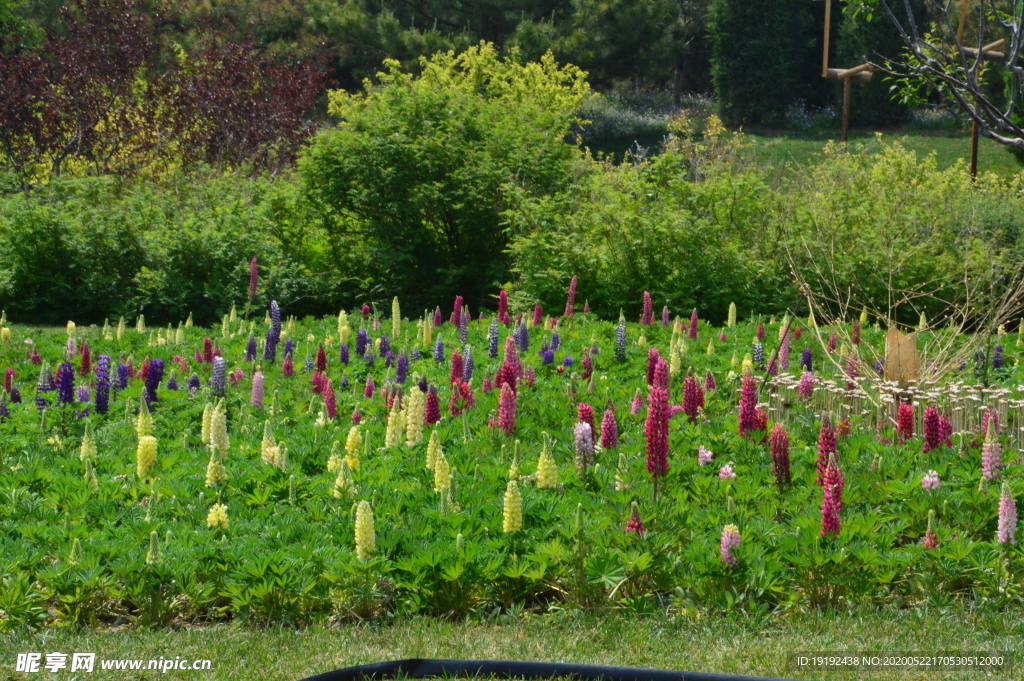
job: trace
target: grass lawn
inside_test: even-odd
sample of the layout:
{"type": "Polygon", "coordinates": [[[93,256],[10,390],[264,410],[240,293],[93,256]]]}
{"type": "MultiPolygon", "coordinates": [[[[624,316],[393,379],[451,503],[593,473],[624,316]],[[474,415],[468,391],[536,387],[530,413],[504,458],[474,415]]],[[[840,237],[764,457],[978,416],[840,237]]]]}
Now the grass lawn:
{"type": "Polygon", "coordinates": [[[0,638],[0,650],[4,650],[0,679],[35,678],[13,671],[17,652],[97,652],[96,672],[77,676],[67,671],[39,674],[44,678],[119,679],[181,678],[293,680],[346,666],[406,658],[466,658],[588,663],[711,672],[777,676],[794,679],[896,679],[910,681],[955,678],[959,681],[985,678],[1020,679],[1021,659],[1013,669],[998,674],[909,671],[827,673],[789,668],[786,655],[794,651],[908,653],[1014,651],[1019,659],[1024,650],[1024,614],[974,615],[962,611],[946,613],[880,612],[859,611],[851,614],[805,615],[759,624],[738,622],[721,615],[695,621],[628,621],[615,617],[562,620],[536,617],[510,624],[463,624],[430,619],[403,620],[387,626],[354,626],[263,631],[223,625],[185,630],[129,630],[117,632],[90,632],[52,629],[0,638]],[[211,659],[210,671],[129,672],[99,670],[99,659],[153,659],[160,658],[211,659]]]}
{"type": "MultiPolygon", "coordinates": [[[[820,159],[823,147],[830,140],[839,140],[839,133],[805,134],[766,132],[747,132],[748,137],[753,143],[758,159],[776,168],[782,168],[793,165],[814,163],[820,159]]],[[[921,156],[935,152],[939,168],[947,168],[962,160],[965,168],[969,167],[971,138],[969,133],[951,132],[937,133],[888,131],[881,134],[885,141],[901,140],[905,147],[916,152],[921,156]]],[[[979,141],[978,173],[993,172],[1007,178],[1019,173],[1023,168],[1003,146],[982,137],[979,141]]],[[[852,148],[864,144],[869,151],[879,146],[875,133],[868,131],[850,132],[849,141],[852,148]]]]}

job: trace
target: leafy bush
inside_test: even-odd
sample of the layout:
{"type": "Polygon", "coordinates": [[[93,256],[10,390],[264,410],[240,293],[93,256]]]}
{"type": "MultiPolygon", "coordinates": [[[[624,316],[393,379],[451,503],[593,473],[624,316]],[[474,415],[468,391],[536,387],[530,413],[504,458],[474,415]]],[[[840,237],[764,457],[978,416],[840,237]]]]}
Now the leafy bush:
{"type": "Polygon", "coordinates": [[[549,53],[538,63],[521,64],[515,54],[502,60],[491,45],[482,44],[459,55],[444,53],[422,62],[422,75],[415,77],[402,72],[397,61],[387,61],[377,84],[366,82],[364,94],[351,95],[341,91],[331,93],[330,111],[343,120],[338,128],[320,133],[299,161],[307,193],[321,223],[334,238],[355,237],[364,240],[371,260],[389,294],[398,294],[416,310],[461,293],[475,309],[491,302],[494,284],[506,278],[505,238],[500,226],[500,214],[507,206],[502,188],[509,185],[536,196],[566,189],[578,151],[564,139],[589,88],[581,71],[573,66],[558,66],[549,53]]]}

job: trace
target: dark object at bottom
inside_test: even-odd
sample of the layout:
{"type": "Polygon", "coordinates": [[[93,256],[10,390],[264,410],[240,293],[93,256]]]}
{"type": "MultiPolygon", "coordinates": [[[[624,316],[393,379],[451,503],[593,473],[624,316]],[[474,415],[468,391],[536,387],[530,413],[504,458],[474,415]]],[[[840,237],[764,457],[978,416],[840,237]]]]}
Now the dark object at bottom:
{"type": "Polygon", "coordinates": [[[309,677],[302,681],[359,681],[371,679],[389,679],[398,676],[413,679],[436,677],[475,677],[484,676],[513,677],[521,679],[549,679],[553,677],[570,677],[583,680],[624,681],[786,681],[781,679],[725,674],[662,670],[641,668],[580,664],[512,661],[470,660],[408,659],[345,668],[309,677]]]}

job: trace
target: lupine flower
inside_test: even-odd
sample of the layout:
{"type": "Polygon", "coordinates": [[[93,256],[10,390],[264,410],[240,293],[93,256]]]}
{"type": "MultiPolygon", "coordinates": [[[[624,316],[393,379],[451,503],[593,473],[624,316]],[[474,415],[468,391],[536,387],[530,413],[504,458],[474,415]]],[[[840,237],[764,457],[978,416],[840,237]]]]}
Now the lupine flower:
{"type": "Polygon", "coordinates": [[[506,326],[507,327],[511,323],[508,310],[508,293],[503,289],[499,293],[499,305],[497,317],[497,321],[506,326]]]}
{"type": "Polygon", "coordinates": [[[1001,444],[998,439],[996,423],[994,419],[989,421],[986,434],[986,438],[982,448],[982,475],[986,480],[993,481],[999,477],[1002,466],[1002,455],[1001,444]]]}
{"type": "Polygon", "coordinates": [[[574,314],[574,304],[577,291],[578,278],[575,274],[571,280],[568,291],[567,300],[563,317],[572,317],[574,314]]]}
{"type": "Polygon", "coordinates": [[[835,453],[830,455],[829,462],[826,468],[823,483],[822,524],[821,537],[838,536],[841,528],[840,517],[842,506],[842,491],[841,474],[835,460],[835,453]]]}
{"type": "Polygon", "coordinates": [[[168,380],[167,389],[169,390],[176,391],[179,389],[176,372],[173,369],[168,380]]]}
{"type": "Polygon", "coordinates": [[[371,349],[368,347],[366,352],[363,357],[365,364],[368,368],[373,368],[375,363],[375,357],[371,349]]]}
{"type": "Polygon", "coordinates": [[[344,365],[348,365],[350,360],[350,354],[349,345],[346,343],[341,343],[339,350],[339,358],[340,362],[344,365]]]}
{"type": "Polygon", "coordinates": [[[654,376],[656,367],[660,356],[658,350],[652,347],[648,349],[648,355],[646,369],[647,382],[649,386],[654,384],[654,376]]]}
{"type": "Polygon", "coordinates": [[[83,385],[76,388],[76,401],[79,403],[85,403],[90,401],[90,391],[88,386],[83,385]]]}
{"type": "Polygon", "coordinates": [[[773,464],[773,475],[780,486],[789,485],[791,481],[788,432],[783,425],[780,423],[775,425],[771,432],[770,441],[770,451],[773,464]]]}
{"type": "Polygon", "coordinates": [[[225,360],[222,358],[214,358],[211,381],[212,394],[216,397],[224,397],[226,389],[226,369],[225,360]]]}
{"type": "Polygon", "coordinates": [[[632,501],[630,515],[626,523],[625,530],[625,534],[634,533],[638,535],[644,535],[645,529],[640,516],[637,501],[632,501]]]}
{"type": "Polygon", "coordinates": [[[10,392],[13,385],[16,374],[16,369],[6,369],[4,375],[4,388],[5,392],[10,392]]]}
{"type": "Polygon", "coordinates": [[[256,293],[258,282],[258,273],[257,258],[255,257],[250,261],[249,277],[248,300],[250,304],[253,301],[256,293]]]}
{"type": "Polygon", "coordinates": [[[212,363],[213,357],[213,346],[212,339],[206,337],[203,342],[203,346],[202,361],[205,363],[212,363]]]}
{"type": "Polygon", "coordinates": [[[472,354],[472,346],[466,345],[463,350],[464,354],[464,359],[463,380],[468,383],[472,379],[474,368],[474,360],[472,354]]]}
{"type": "MultiPolygon", "coordinates": [[[[209,510],[206,520],[208,527],[225,531],[228,529],[229,521],[227,513],[227,506],[222,503],[215,503],[209,510]]],[[[254,258],[253,263],[256,263],[254,258]]]]}
{"type": "Polygon", "coordinates": [[[438,363],[444,362],[445,356],[444,345],[443,340],[439,339],[436,342],[434,350],[434,361],[438,363]]]}
{"type": "Polygon", "coordinates": [[[440,408],[438,394],[436,386],[430,385],[426,397],[426,401],[424,409],[424,424],[431,425],[440,421],[440,408]]]}
{"type": "Polygon", "coordinates": [[[294,363],[291,354],[287,354],[284,359],[282,366],[282,374],[286,377],[292,377],[294,374],[294,363]]]}
{"type": "Polygon", "coordinates": [[[923,545],[925,550],[933,550],[938,548],[939,543],[938,538],[933,529],[934,517],[935,517],[934,510],[930,510],[928,514],[928,520],[926,532],[924,536],[923,545]]]}
{"type": "Polygon", "coordinates": [[[837,435],[827,414],[822,416],[818,442],[817,484],[822,487],[825,483],[826,470],[831,457],[837,452],[837,435]]]}
{"type": "Polygon", "coordinates": [[[379,344],[377,350],[378,356],[382,357],[386,357],[388,353],[391,349],[390,338],[386,334],[382,334],[379,339],[379,344]]]}
{"type": "Polygon", "coordinates": [[[99,355],[97,359],[97,376],[95,398],[95,409],[97,414],[106,414],[109,407],[109,393],[111,384],[110,377],[110,360],[109,356],[103,355],[99,355]]]}
{"type": "Polygon", "coordinates": [[[642,408],[643,402],[641,393],[640,389],[637,389],[632,400],[631,405],[631,414],[635,415],[639,414],[642,408]]]}
{"type": "Polygon", "coordinates": [[[662,327],[667,328],[670,324],[670,315],[668,306],[663,306],[662,315],[662,327]]]}
{"type": "Polygon", "coordinates": [[[80,357],[79,376],[88,376],[91,371],[91,354],[90,349],[86,341],[83,340],[81,347],[79,351],[80,357]]]}
{"type": "Polygon", "coordinates": [[[488,331],[488,354],[489,358],[494,359],[498,357],[498,322],[497,318],[492,318],[488,331]]]}
{"type": "Polygon", "coordinates": [[[644,291],[643,294],[642,313],[640,321],[640,324],[646,326],[651,326],[653,319],[653,309],[651,296],[648,291],[644,291]]]}
{"type": "Polygon", "coordinates": [[[729,480],[734,479],[737,477],[732,467],[730,462],[720,468],[719,475],[720,480],[729,480]]]}
{"type": "Polygon", "coordinates": [[[756,330],[755,336],[758,341],[763,341],[765,337],[765,328],[764,324],[758,324],[756,330]]]}
{"type": "Polygon", "coordinates": [[[462,380],[464,371],[462,356],[458,349],[453,349],[450,364],[450,382],[462,380]]]}
{"type": "Polygon", "coordinates": [[[251,405],[256,408],[260,409],[263,407],[264,393],[264,376],[262,372],[257,371],[253,377],[251,389],[251,405]]]}
{"type": "Polygon", "coordinates": [[[142,435],[138,440],[136,456],[137,460],[137,475],[140,480],[146,480],[150,478],[150,473],[156,463],[157,453],[157,441],[155,437],[151,435],[142,435]]]}
{"type": "Polygon", "coordinates": [[[695,379],[692,375],[688,375],[684,380],[683,391],[683,411],[687,414],[689,422],[696,422],[698,413],[698,394],[699,389],[695,379]]]}
{"type": "Polygon", "coordinates": [[[914,436],[914,407],[910,404],[906,402],[900,402],[898,406],[897,423],[897,434],[902,442],[906,441],[914,436]]]}
{"type": "Polygon", "coordinates": [[[788,329],[785,329],[781,341],[778,354],[779,368],[783,371],[789,371],[790,355],[790,339],[791,337],[788,329]]]}
{"type": "Polygon", "coordinates": [[[697,338],[698,330],[698,317],[696,309],[694,308],[691,314],[689,326],[689,331],[688,335],[691,340],[695,340],[697,338]]]}
{"type": "Polygon", "coordinates": [[[318,347],[315,357],[315,366],[318,372],[325,372],[327,367],[327,358],[322,342],[318,347]]]}
{"type": "Polygon", "coordinates": [[[449,406],[450,414],[454,417],[460,416],[464,411],[475,407],[475,402],[473,392],[468,383],[460,380],[456,383],[452,383],[452,393],[449,406]]]}
{"type": "Polygon", "coordinates": [[[452,325],[458,325],[461,316],[464,300],[461,295],[457,295],[453,305],[453,310],[449,320],[452,325]]]}
{"type": "Polygon", "coordinates": [[[740,544],[741,538],[739,531],[736,525],[729,524],[724,526],[720,542],[720,556],[723,563],[730,568],[735,567],[738,563],[737,559],[732,555],[733,550],[740,544]]]}
{"type": "Polygon", "coordinates": [[[516,393],[512,390],[510,385],[507,383],[502,386],[499,401],[499,429],[505,434],[509,436],[515,434],[516,424],[516,393]]]}
{"type": "Polygon", "coordinates": [[[592,406],[584,402],[578,404],[577,419],[578,422],[584,422],[590,425],[592,433],[596,433],[594,412],[592,406]]]}
{"type": "Polygon", "coordinates": [[[621,317],[616,331],[616,352],[615,356],[617,361],[625,361],[626,357],[626,329],[624,320],[621,317]]]}
{"type": "Polygon", "coordinates": [[[982,413],[982,432],[987,434],[990,423],[991,422],[997,434],[1000,431],[999,424],[998,414],[993,407],[989,406],[982,413]]]}
{"type": "Polygon", "coordinates": [[[571,356],[567,356],[563,358],[563,367],[567,368],[571,368],[573,366],[574,362],[573,358],[571,356]]]}
{"type": "Polygon", "coordinates": [[[371,557],[375,550],[375,540],[374,517],[372,509],[368,501],[362,499],[357,506],[354,528],[355,546],[358,560],[365,561],[371,557]]]}
{"type": "Polygon", "coordinates": [[[645,425],[645,441],[646,465],[648,473],[656,480],[666,474],[668,469],[668,444],[669,408],[668,390],[652,385],[649,392],[648,403],[648,413],[645,425]]]}
{"type": "Polygon", "coordinates": [[[618,447],[618,427],[613,408],[609,407],[604,413],[602,418],[600,444],[602,449],[613,449],[618,447]]]}
{"type": "Polygon", "coordinates": [[[417,381],[417,386],[421,392],[426,393],[428,390],[429,385],[427,381],[425,376],[421,376],[418,382],[417,381]]]}
{"type": "Polygon", "coordinates": [[[435,328],[442,326],[443,322],[441,311],[439,306],[437,306],[433,314],[432,323],[435,328]]]}
{"type": "Polygon", "coordinates": [[[753,344],[753,353],[752,360],[759,370],[764,368],[764,347],[762,342],[758,342],[753,344]]]}
{"type": "Polygon", "coordinates": [[[741,392],[738,416],[738,429],[740,437],[745,437],[750,431],[755,430],[757,425],[756,416],[756,386],[753,376],[746,372],[741,379],[741,392]]]}
{"type": "Polygon", "coordinates": [[[1016,543],[1015,539],[1017,524],[1017,516],[1015,500],[1008,482],[1004,481],[1001,490],[1001,495],[998,514],[997,539],[998,543],[1005,545],[1012,545],[1016,543]]]}
{"type": "Polygon", "coordinates": [[[922,489],[929,492],[941,488],[941,482],[938,474],[935,470],[930,470],[922,477],[922,489]]]}
{"type": "Polygon", "coordinates": [[[805,372],[809,372],[813,371],[812,366],[812,352],[810,348],[805,348],[801,354],[801,361],[800,363],[801,367],[805,372]]]}
{"type": "Polygon", "coordinates": [[[516,480],[510,479],[507,484],[507,488],[503,500],[503,533],[509,534],[521,531],[523,525],[522,504],[521,496],[516,480]]]}
{"type": "Polygon", "coordinates": [[[1003,368],[1003,348],[1001,344],[997,344],[993,349],[992,361],[992,365],[994,369],[999,369],[1003,368]]]}
{"type": "MultiPolygon", "coordinates": [[[[525,324],[525,322],[520,322],[518,329],[518,336],[516,337],[516,341],[519,348],[523,353],[527,353],[529,346],[529,333],[525,324]]],[[[465,339],[461,342],[465,343],[465,339]]]]}
{"type": "Polygon", "coordinates": [[[736,326],[737,320],[737,308],[734,302],[731,302],[728,309],[727,322],[727,326],[731,328],[736,326]]]}
{"type": "Polygon", "coordinates": [[[333,421],[337,415],[337,409],[336,396],[331,381],[327,378],[323,391],[325,410],[327,418],[333,421]]]}
{"type": "Polygon", "coordinates": [[[860,322],[855,320],[852,326],[852,343],[859,346],[860,342],[861,329],[860,322]]]}
{"type": "Polygon", "coordinates": [[[940,420],[937,408],[933,406],[927,406],[924,412],[924,437],[923,452],[928,452],[939,447],[942,443],[942,439],[940,436],[940,420]]]}
{"type": "Polygon", "coordinates": [[[550,346],[551,350],[557,352],[560,346],[560,336],[556,331],[552,330],[550,342],[550,346]]]}
{"type": "Polygon", "coordinates": [[[574,441],[576,456],[576,466],[581,475],[585,473],[587,468],[594,465],[595,461],[594,440],[593,431],[589,423],[581,421],[574,426],[574,441]]]}
{"type": "Polygon", "coordinates": [[[58,368],[56,376],[58,393],[58,403],[65,404],[71,404],[74,400],[74,370],[72,366],[69,362],[64,362],[58,368]]]}
{"type": "Polygon", "coordinates": [[[164,364],[163,360],[157,359],[149,360],[149,366],[145,380],[146,398],[149,403],[157,402],[157,390],[164,374],[164,364]]]}
{"type": "Polygon", "coordinates": [[[357,355],[361,357],[365,355],[369,341],[369,337],[367,331],[364,329],[359,329],[357,333],[355,350],[357,355]]]}
{"type": "Polygon", "coordinates": [[[953,433],[953,427],[950,419],[947,415],[943,414],[939,416],[939,438],[941,443],[948,447],[952,447],[952,442],[951,437],[953,433]]]}

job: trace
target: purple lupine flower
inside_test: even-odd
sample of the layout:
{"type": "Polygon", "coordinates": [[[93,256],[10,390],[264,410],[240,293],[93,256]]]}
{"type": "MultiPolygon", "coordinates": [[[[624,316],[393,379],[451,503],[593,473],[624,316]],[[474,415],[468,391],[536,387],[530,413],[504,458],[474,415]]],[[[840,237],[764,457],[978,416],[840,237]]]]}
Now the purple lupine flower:
{"type": "Polygon", "coordinates": [[[294,341],[290,338],[285,341],[284,356],[293,355],[294,347],[294,341]]]}
{"type": "Polygon", "coordinates": [[[414,361],[418,361],[422,359],[422,354],[419,348],[415,347],[412,353],[411,360],[414,361]]]}
{"type": "Polygon", "coordinates": [[[315,364],[313,360],[307,355],[303,365],[303,373],[309,373],[313,371],[315,364]]]}
{"type": "Polygon", "coordinates": [[[88,386],[83,385],[76,388],[76,401],[80,403],[86,403],[90,401],[90,391],[88,386]]]}
{"type": "Polygon", "coordinates": [[[271,324],[276,336],[279,338],[281,329],[281,315],[280,308],[276,300],[272,300],[270,304],[270,310],[271,324]]]}
{"type": "Polygon", "coordinates": [[[663,328],[667,328],[670,323],[670,314],[668,306],[663,306],[662,315],[662,324],[663,328]]]}
{"type": "Polygon", "coordinates": [[[122,391],[127,389],[129,374],[129,369],[127,365],[123,363],[119,363],[117,369],[117,382],[115,389],[119,391],[122,391]]]}
{"type": "Polygon", "coordinates": [[[464,356],[463,379],[465,382],[469,383],[472,377],[474,366],[474,361],[471,353],[472,349],[470,345],[465,345],[463,352],[464,356]]]}
{"type": "Polygon", "coordinates": [[[625,361],[626,357],[626,328],[624,320],[620,320],[616,330],[616,347],[615,356],[617,361],[625,361]]]}
{"type": "Polygon", "coordinates": [[[253,334],[250,334],[246,344],[246,362],[251,362],[255,361],[257,353],[257,345],[253,334]]]}
{"type": "Polygon", "coordinates": [[[22,401],[20,391],[16,385],[12,385],[12,386],[9,392],[9,395],[11,403],[20,404],[22,401]]]}
{"type": "Polygon", "coordinates": [[[524,353],[528,351],[529,343],[529,335],[524,321],[520,323],[518,344],[520,349],[524,353]]]}
{"type": "Polygon", "coordinates": [[[163,377],[164,369],[164,361],[160,359],[150,359],[149,369],[145,380],[146,396],[147,402],[151,404],[157,401],[157,389],[163,377]]]}
{"type": "Polygon", "coordinates": [[[460,344],[466,344],[468,340],[468,328],[469,316],[465,310],[460,313],[459,326],[459,332],[460,344]]]}
{"type": "Polygon", "coordinates": [[[592,355],[594,355],[599,354],[599,350],[598,346],[595,341],[592,345],[590,351],[592,355]]]}
{"type": "Polygon", "coordinates": [[[488,332],[488,355],[490,359],[494,359],[498,357],[498,322],[497,318],[492,318],[488,332]]]}
{"type": "Polygon", "coordinates": [[[552,351],[556,352],[559,348],[560,344],[560,337],[557,331],[552,330],[550,346],[552,351]]]}
{"type": "Polygon", "coordinates": [[[555,354],[553,350],[547,349],[542,352],[542,365],[548,365],[553,363],[555,358],[555,354]]]}
{"type": "Polygon", "coordinates": [[[375,362],[375,357],[371,349],[368,347],[366,352],[363,357],[367,367],[373,369],[375,362]]]}
{"type": "Polygon", "coordinates": [[[7,402],[6,395],[0,395],[0,423],[4,423],[9,415],[10,417],[10,411],[7,406],[7,402]]]}
{"type": "Polygon", "coordinates": [[[70,362],[64,362],[58,367],[57,374],[58,403],[63,404],[71,404],[74,400],[74,369],[70,362]]]}
{"type": "MultiPolygon", "coordinates": [[[[884,375],[884,363],[883,359],[879,358],[876,362],[874,366],[876,371],[879,375],[884,375]]],[[[964,368],[965,364],[961,365],[961,370],[964,368]]]]}
{"type": "Polygon", "coordinates": [[[434,361],[437,363],[441,363],[445,361],[445,356],[444,345],[443,340],[439,339],[435,342],[434,355],[434,361]]]}
{"type": "Polygon", "coordinates": [[[992,364],[994,369],[999,369],[1003,368],[1003,348],[1001,344],[997,344],[993,349],[992,364]]]}
{"type": "Polygon", "coordinates": [[[276,362],[276,352],[277,344],[279,340],[279,336],[275,335],[273,327],[268,329],[266,336],[264,349],[263,360],[272,363],[276,362]]]}
{"type": "Polygon", "coordinates": [[[342,389],[347,389],[350,387],[350,383],[347,377],[343,377],[340,381],[339,385],[341,390],[342,389]]]}
{"type": "Polygon", "coordinates": [[[176,372],[172,371],[167,384],[167,390],[177,391],[179,388],[176,372]]]}
{"type": "Polygon", "coordinates": [[[805,348],[801,354],[801,360],[800,365],[804,372],[809,372],[813,371],[812,366],[812,352],[810,348],[805,348]]]}
{"type": "Polygon", "coordinates": [[[388,352],[391,350],[390,339],[385,333],[380,336],[379,353],[379,357],[386,357],[388,352]]]}
{"type": "Polygon", "coordinates": [[[396,359],[393,351],[389,349],[385,356],[385,367],[389,368],[394,365],[396,359]]]}
{"type": "Polygon", "coordinates": [[[339,355],[340,361],[344,366],[349,364],[349,345],[344,343],[340,345],[339,355]]]}
{"type": "Polygon", "coordinates": [[[226,389],[226,364],[223,357],[215,357],[213,362],[211,382],[212,394],[216,397],[224,397],[226,389]]]}
{"type": "Polygon", "coordinates": [[[95,410],[97,414],[106,414],[109,407],[109,393],[111,385],[110,372],[110,357],[106,355],[100,355],[97,357],[96,370],[95,410]]]}
{"type": "Polygon", "coordinates": [[[200,389],[200,379],[197,373],[192,373],[189,379],[188,386],[189,393],[190,397],[195,397],[200,389]]]}
{"type": "Polygon", "coordinates": [[[573,365],[574,361],[572,357],[570,356],[566,356],[563,360],[563,366],[567,368],[571,368],[573,365]]]}
{"type": "Polygon", "coordinates": [[[429,385],[425,376],[421,376],[417,384],[420,391],[425,393],[428,392],[429,385]]]}
{"type": "Polygon", "coordinates": [[[369,344],[369,337],[367,331],[361,328],[357,333],[355,350],[357,355],[361,357],[365,355],[366,349],[369,344]]]}
{"type": "Polygon", "coordinates": [[[753,354],[752,361],[759,370],[764,370],[764,347],[762,342],[753,343],[753,354]]]}
{"type": "Polygon", "coordinates": [[[398,356],[396,364],[396,380],[399,384],[403,384],[406,382],[407,378],[409,363],[408,357],[403,353],[398,356]]]}

